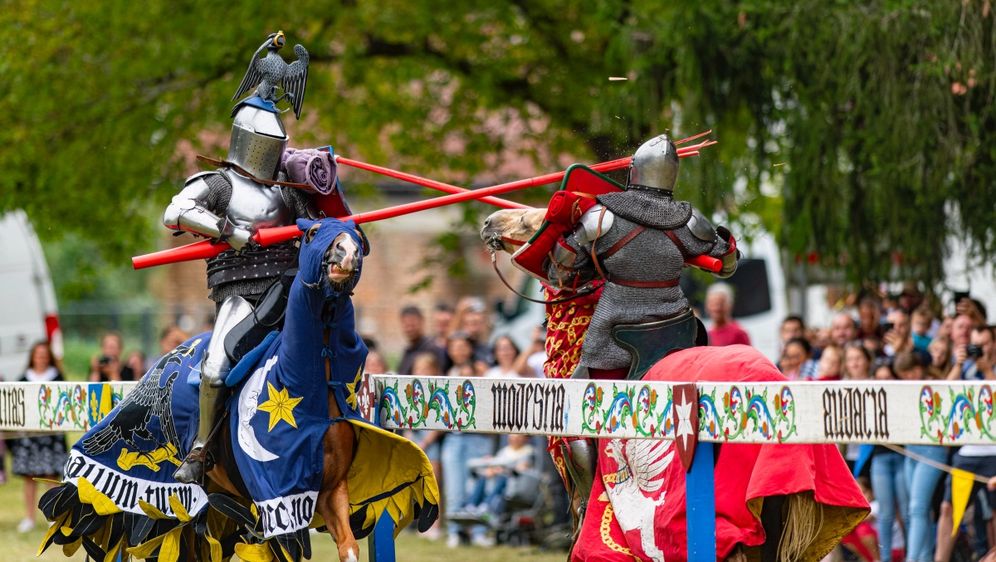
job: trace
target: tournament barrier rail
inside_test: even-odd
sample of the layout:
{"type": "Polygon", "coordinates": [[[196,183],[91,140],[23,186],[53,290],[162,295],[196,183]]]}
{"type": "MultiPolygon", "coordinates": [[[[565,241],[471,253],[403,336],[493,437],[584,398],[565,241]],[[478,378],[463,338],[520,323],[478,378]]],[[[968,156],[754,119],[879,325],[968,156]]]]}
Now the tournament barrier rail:
{"type": "MultiPolygon", "coordinates": [[[[996,412],[993,405],[993,386],[985,382],[914,381],[673,383],[665,382],[427,377],[372,375],[365,378],[358,393],[358,405],[368,419],[386,428],[624,439],[638,438],[667,439],[697,433],[694,458],[687,477],[688,549],[690,560],[715,560],[715,521],[713,467],[713,444],[726,442],[772,444],[922,444],[935,445],[996,444],[996,412]],[[691,385],[696,393],[683,390],[691,385]]],[[[88,430],[134,387],[135,383],[0,383],[0,432],[68,432],[88,430]]],[[[370,560],[394,561],[393,532],[389,518],[381,518],[370,540],[370,560]]]]}

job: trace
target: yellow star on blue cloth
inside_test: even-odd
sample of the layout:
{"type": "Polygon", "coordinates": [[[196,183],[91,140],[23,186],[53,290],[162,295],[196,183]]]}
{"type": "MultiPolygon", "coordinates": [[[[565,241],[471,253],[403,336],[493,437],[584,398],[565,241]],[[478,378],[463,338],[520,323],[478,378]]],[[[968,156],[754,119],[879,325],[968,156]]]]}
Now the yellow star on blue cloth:
{"type": "Polygon", "coordinates": [[[278,391],[271,383],[267,382],[269,399],[265,402],[258,404],[258,410],[269,412],[269,421],[268,432],[272,430],[281,419],[293,427],[297,428],[296,421],[293,415],[293,409],[304,397],[290,397],[286,387],[278,391]]]}

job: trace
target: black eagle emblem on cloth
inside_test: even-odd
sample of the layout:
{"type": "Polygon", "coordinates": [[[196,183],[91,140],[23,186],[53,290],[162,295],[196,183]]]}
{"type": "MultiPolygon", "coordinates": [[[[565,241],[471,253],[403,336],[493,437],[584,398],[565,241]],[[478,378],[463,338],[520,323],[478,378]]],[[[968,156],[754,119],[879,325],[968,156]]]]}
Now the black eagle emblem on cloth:
{"type": "Polygon", "coordinates": [[[196,340],[192,345],[181,345],[161,358],[149,373],[141,379],[138,385],[111,413],[106,426],[83,441],[83,450],[92,457],[107,452],[120,440],[124,440],[131,448],[141,450],[140,446],[135,442],[136,438],[157,443],[156,447],[171,445],[179,452],[180,442],[172,419],[171,404],[173,383],[179,374],[179,369],[168,376],[161,386],[159,380],[169,364],[181,365],[183,358],[191,356],[200,340],[196,340]],[[153,433],[148,430],[148,425],[154,415],[158,418],[165,442],[159,442],[153,433]]]}
{"type": "Polygon", "coordinates": [[[295,45],[294,50],[297,60],[289,64],[277,53],[285,43],[285,37],[282,31],[269,35],[266,41],[254,52],[245,75],[232,99],[237,99],[256,85],[256,95],[265,100],[276,103],[285,97],[289,99],[293,107],[295,115],[299,119],[305,93],[308,74],[309,55],[306,49],[300,44],[295,45]],[[277,85],[284,89],[284,95],[278,98],[274,98],[277,85]],[[259,56],[265,49],[268,53],[263,58],[259,56]]]}

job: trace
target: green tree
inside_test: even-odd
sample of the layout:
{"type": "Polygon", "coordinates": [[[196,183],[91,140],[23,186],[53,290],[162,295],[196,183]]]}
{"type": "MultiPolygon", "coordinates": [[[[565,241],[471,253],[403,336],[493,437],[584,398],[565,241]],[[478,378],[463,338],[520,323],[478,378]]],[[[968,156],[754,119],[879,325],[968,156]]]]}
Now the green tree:
{"type": "Polygon", "coordinates": [[[418,0],[208,3],[183,1],[64,3],[47,0],[15,0],[0,16],[9,38],[0,49],[0,112],[8,117],[0,131],[0,208],[25,207],[42,232],[79,231],[92,237],[112,260],[151,246],[147,217],[159,210],[182,179],[177,143],[189,140],[198,151],[217,151],[198,132],[227,130],[230,100],[252,52],[267,34],[279,27],[313,54],[303,122],[291,127],[294,145],[333,144],[358,157],[470,184],[502,149],[519,148],[551,170],[563,153],[592,161],[624,155],[657,131],[673,130],[679,136],[712,127],[722,143],[682,167],[681,195],[736,222],[746,213],[756,215],[794,255],[817,251],[824,265],[842,268],[853,281],[901,275],[938,280],[947,234],[968,238],[979,260],[996,257],[993,229],[996,167],[996,71],[996,34],[989,0],[776,1],[669,3],[648,0],[460,2],[442,3],[418,0]],[[513,140],[501,130],[509,122],[524,128],[513,140]]]}

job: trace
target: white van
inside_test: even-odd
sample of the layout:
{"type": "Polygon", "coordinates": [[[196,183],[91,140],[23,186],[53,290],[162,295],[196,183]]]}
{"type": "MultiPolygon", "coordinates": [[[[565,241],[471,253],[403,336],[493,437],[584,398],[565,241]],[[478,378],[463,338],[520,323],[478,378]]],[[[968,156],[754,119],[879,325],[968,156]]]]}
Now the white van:
{"type": "Polygon", "coordinates": [[[25,213],[18,210],[0,215],[0,379],[5,380],[15,380],[21,377],[26,367],[29,349],[35,341],[45,340],[50,342],[57,359],[61,359],[63,352],[55,295],[48,269],[40,243],[25,213]]]}

